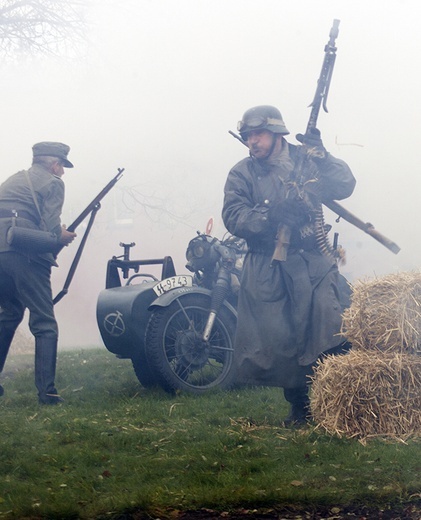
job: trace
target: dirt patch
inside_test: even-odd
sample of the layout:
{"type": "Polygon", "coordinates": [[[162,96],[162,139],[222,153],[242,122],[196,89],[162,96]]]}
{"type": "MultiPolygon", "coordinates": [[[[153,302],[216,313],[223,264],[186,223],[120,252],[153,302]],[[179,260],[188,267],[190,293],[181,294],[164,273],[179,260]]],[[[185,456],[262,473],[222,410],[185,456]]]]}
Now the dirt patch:
{"type": "MultiPolygon", "coordinates": [[[[277,507],[261,509],[240,509],[224,512],[207,509],[180,511],[173,510],[164,511],[154,514],[149,514],[136,510],[129,513],[119,514],[112,517],[107,516],[107,520],[226,520],[421,520],[421,499],[408,505],[395,508],[390,507],[378,508],[362,506],[334,507],[298,507],[294,506],[286,507],[277,507]]],[[[96,520],[103,520],[102,516],[96,520]]]]}

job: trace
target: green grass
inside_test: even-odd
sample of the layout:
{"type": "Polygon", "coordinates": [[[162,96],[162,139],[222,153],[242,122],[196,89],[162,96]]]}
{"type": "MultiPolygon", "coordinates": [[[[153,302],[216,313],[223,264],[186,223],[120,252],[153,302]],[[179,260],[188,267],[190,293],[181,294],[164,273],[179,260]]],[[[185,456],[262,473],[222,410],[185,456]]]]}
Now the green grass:
{"type": "Polygon", "coordinates": [[[0,518],[77,518],[88,519],[107,516],[138,508],[164,518],[165,511],[206,508],[227,510],[239,507],[251,508],[290,504],[340,506],[352,504],[380,505],[417,503],[421,497],[421,443],[419,438],[402,442],[378,439],[362,444],[357,440],[341,439],[323,434],[311,426],[295,430],[283,429],[282,419],[288,411],[280,389],[265,388],[226,392],[215,392],[199,396],[184,394],[172,396],[158,389],[146,391],[136,380],[130,361],[118,359],[103,348],[61,353],[59,357],[57,383],[66,404],[55,407],[38,406],[33,379],[32,356],[19,356],[7,362],[14,375],[4,378],[5,395],[0,399],[0,518]]]}

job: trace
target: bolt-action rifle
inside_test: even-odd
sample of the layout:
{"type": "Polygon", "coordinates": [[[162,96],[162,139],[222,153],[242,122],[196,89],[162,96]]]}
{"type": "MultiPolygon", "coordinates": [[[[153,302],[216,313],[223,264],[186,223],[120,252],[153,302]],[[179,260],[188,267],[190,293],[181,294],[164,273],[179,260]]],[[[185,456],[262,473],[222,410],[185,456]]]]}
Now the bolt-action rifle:
{"type": "MultiPolygon", "coordinates": [[[[320,76],[317,82],[316,92],[313,100],[311,104],[311,111],[304,139],[307,135],[311,135],[311,131],[316,127],[318,117],[321,106],[323,106],[324,111],[328,112],[326,104],[331,80],[336,57],[336,50],[335,43],[339,30],[339,20],[335,19],[329,34],[329,40],[324,49],[325,54],[320,76]]],[[[372,224],[364,222],[347,210],[336,201],[331,201],[322,203],[340,217],[352,224],[371,236],[394,253],[397,254],[400,250],[399,246],[376,230],[372,224]]],[[[295,192],[302,197],[305,170],[307,161],[312,154],[312,150],[304,144],[298,148],[298,155],[292,175],[291,184],[295,186],[295,192]]],[[[280,225],[278,231],[276,245],[271,264],[272,266],[277,261],[286,261],[291,231],[290,227],[286,225],[280,225]]],[[[246,142],[238,135],[231,131],[228,132],[246,146],[246,142]]]]}
{"type": "MultiPolygon", "coordinates": [[[[52,302],[55,304],[63,298],[67,293],[77,267],[96,215],[101,206],[101,201],[105,196],[114,186],[123,174],[124,168],[118,168],[118,172],[91,202],[67,228],[68,231],[74,232],[79,225],[85,220],[88,215],[91,215],[89,221],[70,268],[62,290],[57,295],[52,302]]],[[[55,256],[62,250],[64,246],[60,246],[56,251],[55,256]]]]}

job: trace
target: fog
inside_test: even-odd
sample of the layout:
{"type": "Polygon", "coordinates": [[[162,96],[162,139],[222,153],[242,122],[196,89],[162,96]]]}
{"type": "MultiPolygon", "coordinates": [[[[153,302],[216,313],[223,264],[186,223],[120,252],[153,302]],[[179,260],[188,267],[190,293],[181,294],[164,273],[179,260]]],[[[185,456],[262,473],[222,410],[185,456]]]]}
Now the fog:
{"type": "MultiPolygon", "coordinates": [[[[294,144],[296,132],[304,132],[333,18],[340,20],[336,62],[328,102],[329,113],[321,112],[318,124],[327,150],[348,162],[357,180],[356,192],[341,204],[402,247],[397,256],[366,234],[326,211],[326,219],[339,234],[339,242],[347,251],[347,264],[341,269],[351,281],[421,267],[421,249],[417,230],[421,172],[421,155],[418,140],[421,133],[421,74],[419,65],[421,4],[416,0],[135,0],[122,0],[89,6],[87,14],[91,22],[84,59],[31,57],[24,60],[4,61],[1,67],[1,128],[0,181],[30,164],[32,144],[44,140],[57,140],[71,145],[69,157],[76,167],[65,172],[66,196],[62,222],[69,224],[121,167],[126,169],[122,178],[104,200],[68,294],[56,305],[61,347],[100,344],[95,312],[98,293],[104,288],[106,264],[110,256],[123,254],[119,242],[136,242],[131,251],[132,258],[157,258],[171,254],[178,272],[185,272],[185,248],[198,229],[203,232],[210,216],[214,218],[213,234],[221,239],[225,231],[220,215],[225,181],[230,168],[247,154],[244,146],[229,135],[246,109],[259,104],[271,104],[280,108],[294,144]]],[[[54,293],[61,289],[76,250],[76,242],[59,254],[59,269],[53,269],[54,293]]]]}

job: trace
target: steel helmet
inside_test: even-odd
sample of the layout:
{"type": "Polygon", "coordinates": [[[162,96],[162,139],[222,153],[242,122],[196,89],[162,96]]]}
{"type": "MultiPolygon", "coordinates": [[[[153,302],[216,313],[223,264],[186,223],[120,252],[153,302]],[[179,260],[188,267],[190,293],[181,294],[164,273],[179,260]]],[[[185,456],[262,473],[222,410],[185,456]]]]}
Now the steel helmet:
{"type": "Polygon", "coordinates": [[[263,106],[258,106],[248,109],[244,114],[242,120],[238,122],[237,129],[240,133],[241,137],[245,140],[247,139],[247,133],[253,130],[267,130],[274,133],[285,135],[289,134],[281,115],[280,111],[275,107],[267,105],[261,105],[263,106]]]}

